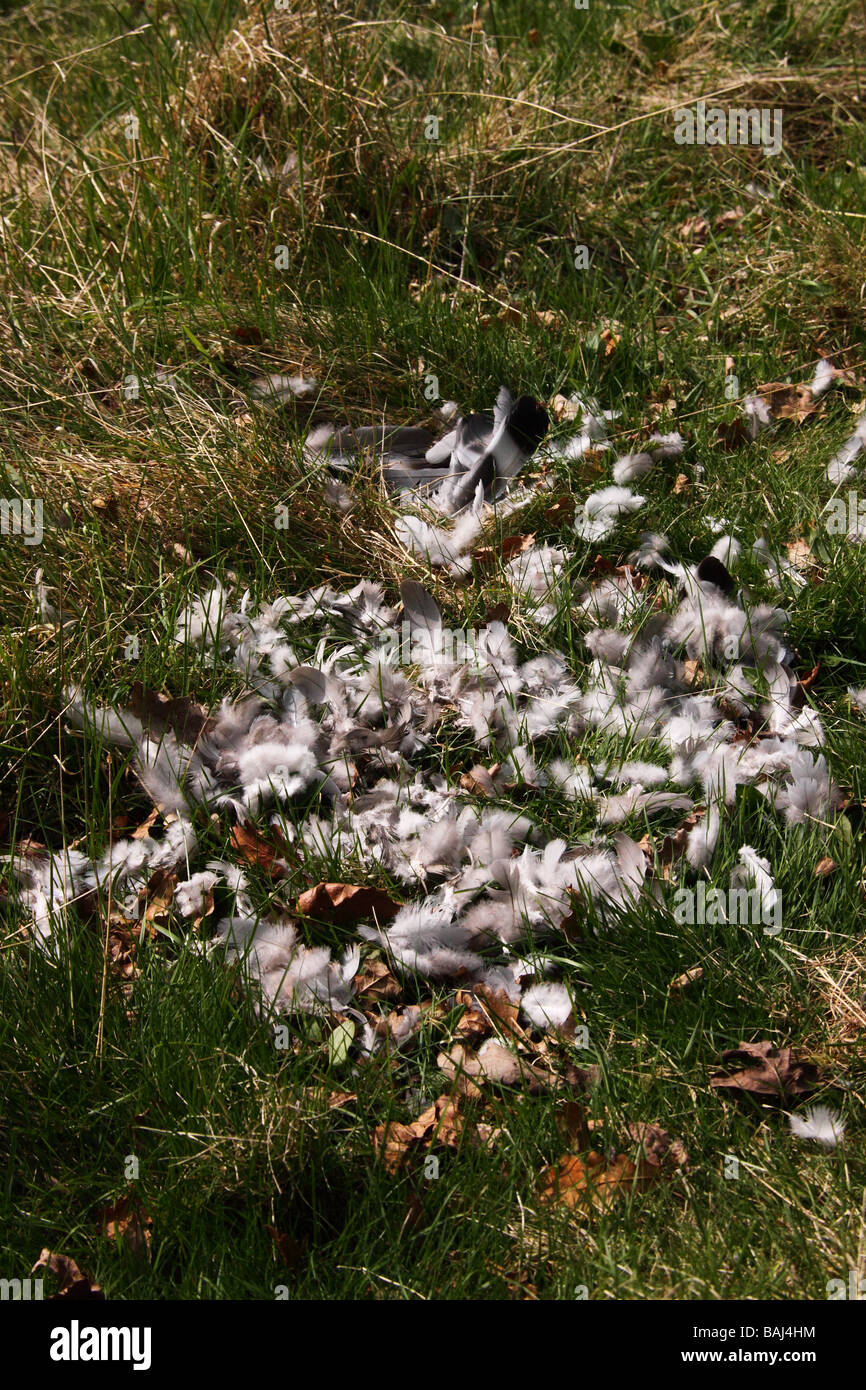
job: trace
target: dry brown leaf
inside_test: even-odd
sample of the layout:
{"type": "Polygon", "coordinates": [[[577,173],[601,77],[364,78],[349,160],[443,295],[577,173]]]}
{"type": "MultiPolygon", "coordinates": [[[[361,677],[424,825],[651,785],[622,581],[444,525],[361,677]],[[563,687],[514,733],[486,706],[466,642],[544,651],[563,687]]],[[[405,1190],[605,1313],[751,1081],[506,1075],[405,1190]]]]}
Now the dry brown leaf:
{"type": "Polygon", "coordinates": [[[139,975],[136,959],[140,936],[143,929],[152,937],[155,933],[151,921],[144,928],[140,922],[128,922],[121,917],[112,915],[109,919],[108,946],[108,959],[112,977],[116,980],[125,999],[129,1000],[132,996],[134,983],[139,975]]]}
{"type": "Polygon", "coordinates": [[[578,890],[566,889],[566,896],[572,905],[570,910],[564,918],[558,923],[558,929],[568,942],[577,942],[581,940],[585,930],[586,918],[586,905],[578,890]]]}
{"type": "Polygon", "coordinates": [[[811,688],[819,673],[822,665],[819,661],[810,672],[798,679],[797,684],[801,690],[805,690],[811,688]]]}
{"type": "MultiPolygon", "coordinates": [[[[688,1155],[681,1141],[672,1139],[658,1124],[640,1122],[627,1125],[629,1136],[641,1150],[636,1156],[612,1152],[607,1155],[592,1151],[584,1156],[569,1154],[542,1175],[541,1200],[570,1207],[583,1206],[600,1210],[606,1209],[619,1197],[635,1191],[644,1191],[660,1180],[688,1166],[688,1155]]],[[[580,1145],[587,1143],[589,1134],[596,1125],[586,1120],[581,1108],[571,1103],[573,1123],[580,1145]]]]}
{"type": "Polygon", "coordinates": [[[703,978],[704,972],[703,967],[697,966],[684,972],[673,980],[668,987],[668,992],[673,996],[677,996],[682,994],[694,984],[703,978]]]}
{"type": "Polygon", "coordinates": [[[519,1296],[522,1301],[538,1301],[538,1293],[536,1284],[532,1281],[531,1271],[522,1266],[513,1269],[503,1266],[493,1264],[488,1267],[503,1279],[507,1286],[509,1296],[513,1298],[519,1296]]]}
{"type": "Polygon", "coordinates": [[[756,394],[765,402],[773,419],[792,419],[799,423],[816,413],[818,406],[813,397],[811,389],[808,385],[772,382],[758,386],[756,394]]]}
{"type": "Polygon", "coordinates": [[[663,881],[670,882],[674,876],[674,866],[684,855],[687,848],[689,833],[706,812],[696,808],[682,823],[673,834],[665,834],[659,846],[648,833],[638,842],[651,867],[655,868],[657,858],[663,881]]]}
{"type": "Polygon", "coordinates": [[[750,442],[750,437],[748,429],[744,421],[738,418],[730,422],[721,422],[716,429],[716,437],[721,448],[727,452],[734,452],[750,442]]]}
{"type": "Polygon", "coordinates": [[[382,961],[374,958],[368,958],[354,978],[354,989],[359,1000],[366,1002],[381,1000],[394,1000],[400,998],[402,991],[401,985],[382,961]]]}
{"type": "Polygon", "coordinates": [[[426,1128],[418,1130],[417,1121],[409,1125],[398,1122],[392,1122],[376,1127],[373,1137],[374,1147],[378,1156],[384,1163],[389,1172],[393,1173],[397,1172],[412,1149],[419,1146],[426,1132],[426,1128]]]}
{"type": "Polygon", "coordinates": [[[140,916],[145,923],[152,923],[161,917],[164,921],[171,907],[175,888],[178,882],[177,874],[165,868],[158,868],[151,874],[147,883],[139,892],[138,897],[140,916]]]}
{"type": "Polygon", "coordinates": [[[573,1091],[588,1094],[598,1085],[602,1078],[602,1068],[596,1064],[592,1064],[584,1068],[577,1067],[567,1059],[561,1075],[564,1085],[573,1091]]]}
{"type": "Polygon", "coordinates": [[[645,1191],[660,1178],[660,1169],[641,1156],[635,1164],[626,1154],[615,1154],[610,1158],[591,1150],[585,1157],[566,1155],[559,1164],[545,1171],[542,1176],[541,1201],[554,1203],[571,1208],[580,1206],[604,1211],[619,1198],[635,1191],[645,1191]]]}
{"type": "Polygon", "coordinates": [[[575,513],[576,506],[574,497],[564,496],[555,500],[544,512],[545,519],[553,525],[561,525],[571,520],[575,513]]]}
{"type": "Polygon", "coordinates": [[[495,1027],[501,1028],[509,1035],[517,1034],[522,1037],[524,1031],[518,1027],[519,1005],[513,1004],[504,990],[494,991],[482,983],[470,989],[458,990],[455,1001],[464,1007],[465,1012],[455,1028],[456,1035],[468,1041],[477,1041],[491,1033],[495,1027]]]}
{"type": "Polygon", "coordinates": [[[402,1008],[393,1009],[386,1014],[376,1014],[368,1010],[365,1015],[374,1033],[388,1045],[402,1046],[418,1032],[424,1023],[424,1015],[431,1013],[430,1006],[408,1005],[402,1008]]]}
{"type": "Polygon", "coordinates": [[[300,895],[297,902],[297,911],[299,915],[343,925],[350,925],[372,918],[376,921],[390,921],[399,911],[401,905],[393,900],[387,893],[378,888],[341,883],[320,883],[300,895]]]}
{"type": "Polygon", "coordinates": [[[480,984],[474,987],[474,993],[476,1000],[480,1001],[482,1008],[489,1012],[492,1017],[509,1032],[517,1031],[517,1022],[519,1014],[519,1005],[512,1002],[504,990],[494,990],[484,984],[480,984]]]}
{"type": "Polygon", "coordinates": [[[524,324],[526,317],[525,313],[517,306],[509,305],[504,305],[497,314],[487,313],[481,314],[479,318],[479,326],[486,331],[497,321],[517,328],[524,324]]]}
{"type": "Polygon", "coordinates": [[[162,814],[159,809],[155,807],[148,817],[134,830],[130,833],[130,838],[136,840],[150,838],[150,831],[162,814]]]}
{"type": "Polygon", "coordinates": [[[806,540],[799,539],[786,544],[786,549],[790,562],[799,570],[805,570],[817,563],[806,540]]]}
{"type": "Polygon", "coordinates": [[[44,1248],[31,1271],[31,1275],[41,1268],[46,1268],[58,1278],[60,1286],[57,1292],[51,1295],[51,1299],[88,1300],[104,1300],[105,1296],[100,1286],[83,1273],[71,1257],[44,1248]]]}
{"type": "Polygon", "coordinates": [[[576,418],[580,412],[580,404],[558,393],[551,402],[551,411],[558,422],[571,420],[576,418]]]}
{"type": "Polygon", "coordinates": [[[745,215],[743,208],[739,205],[734,208],[727,210],[716,217],[714,221],[714,226],[718,229],[724,229],[730,227],[738,229],[745,215]]]}
{"type": "Polygon", "coordinates": [[[680,227],[679,232],[683,240],[702,245],[706,240],[709,232],[709,225],[703,216],[697,215],[690,218],[680,227]]]}
{"type": "Polygon", "coordinates": [[[436,1144],[457,1150],[465,1136],[466,1142],[487,1144],[493,1136],[489,1125],[474,1123],[461,1112],[460,1106],[469,1102],[457,1092],[448,1095],[443,1094],[410,1125],[394,1122],[376,1127],[373,1138],[376,1152],[391,1173],[397,1172],[410,1154],[420,1149],[428,1150],[436,1144]]]}
{"type": "Polygon", "coordinates": [[[499,768],[499,763],[490,769],[485,769],[481,764],[475,764],[469,772],[461,775],[460,780],[460,787],[470,794],[493,798],[498,794],[493,779],[499,768]]]}
{"type": "Polygon", "coordinates": [[[735,1095],[746,1093],[779,1103],[790,1097],[810,1094],[820,1083],[819,1071],[815,1063],[796,1060],[790,1048],[777,1049],[769,1040],[756,1043],[741,1043],[738,1048],[725,1051],[721,1055],[722,1062],[729,1065],[740,1064],[745,1068],[731,1075],[716,1075],[709,1080],[711,1088],[735,1095]]]}
{"type": "Polygon", "coordinates": [[[527,551],[535,544],[535,533],[509,535],[502,539],[498,546],[484,546],[473,552],[472,557],[474,563],[480,567],[487,567],[499,560],[506,562],[527,551]]]}
{"type": "Polygon", "coordinates": [[[302,1248],[299,1242],[289,1235],[281,1232],[274,1226],[266,1225],[265,1230],[271,1237],[278,1257],[281,1264],[288,1269],[294,1268],[300,1261],[302,1254],[302,1248]]]}
{"type": "Polygon", "coordinates": [[[328,1094],[328,1108],[331,1109],[343,1108],[357,1099],[357,1094],[352,1092],[342,1091],[333,1091],[328,1094]]]}
{"type": "Polygon", "coordinates": [[[152,1218],[135,1192],[129,1192],[110,1205],[99,1210],[96,1221],[97,1230],[109,1240],[123,1245],[137,1257],[147,1256],[152,1237],[152,1218]]]}
{"type": "Polygon", "coordinates": [[[469,991],[462,990],[457,992],[456,1003],[464,1006],[464,1012],[454,1030],[454,1035],[471,1044],[477,1043],[489,1035],[493,1029],[493,1023],[488,1013],[477,1010],[473,1005],[473,994],[469,991]]]}
{"type": "Polygon", "coordinates": [[[590,1140],[590,1126],[587,1120],[586,1109],[580,1102],[570,1100],[566,1102],[562,1109],[557,1112],[556,1119],[557,1128],[570,1145],[582,1149],[588,1147],[590,1140]]]}
{"type": "Polygon", "coordinates": [[[510,602],[502,601],[489,607],[485,612],[485,623],[490,624],[494,622],[498,622],[507,623],[511,610],[510,602]]]}
{"type": "MultiPolygon", "coordinates": [[[[288,864],[271,841],[266,839],[250,824],[237,824],[231,830],[230,843],[248,863],[261,867],[273,880],[288,876],[288,864]]],[[[279,840],[277,832],[272,829],[271,834],[279,840]]],[[[280,840],[279,849],[286,848],[280,840]]]]}
{"type": "Polygon", "coordinates": [[[702,685],[707,682],[707,676],[706,672],[698,660],[687,659],[682,662],[683,672],[683,678],[687,684],[691,686],[702,685]]]}
{"type": "Polygon", "coordinates": [[[636,1122],[627,1124],[627,1130],[634,1143],[642,1145],[644,1156],[649,1164],[655,1167],[667,1166],[685,1169],[688,1165],[688,1154],[681,1140],[672,1138],[665,1130],[655,1123],[636,1122]]]}
{"type": "Polygon", "coordinates": [[[32,837],[28,836],[18,841],[14,847],[14,856],[28,858],[41,858],[47,854],[46,846],[32,837]]]}

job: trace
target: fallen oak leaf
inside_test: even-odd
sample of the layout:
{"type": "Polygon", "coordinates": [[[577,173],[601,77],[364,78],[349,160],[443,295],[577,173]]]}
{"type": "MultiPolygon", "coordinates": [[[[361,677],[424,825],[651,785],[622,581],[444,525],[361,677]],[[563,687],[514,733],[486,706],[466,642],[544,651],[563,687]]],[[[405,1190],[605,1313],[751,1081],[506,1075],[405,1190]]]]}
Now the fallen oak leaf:
{"type": "Polygon", "coordinates": [[[506,1266],[490,1265],[490,1269],[501,1277],[507,1286],[508,1292],[511,1297],[519,1294],[524,1301],[539,1301],[536,1284],[530,1279],[530,1271],[524,1268],[509,1270],[506,1266]]]}
{"type": "Polygon", "coordinates": [[[649,869],[660,865],[662,881],[669,882],[674,878],[674,866],[686,853],[690,832],[706,813],[702,808],[695,808],[672,834],[667,834],[663,837],[660,847],[647,832],[638,843],[646,858],[649,869]]]}
{"type": "Polygon", "coordinates": [[[602,1068],[597,1064],[591,1064],[585,1068],[580,1068],[567,1060],[562,1075],[563,1083],[573,1091],[588,1094],[602,1081],[602,1068]]]}
{"type": "Polygon", "coordinates": [[[112,914],[108,924],[108,958],[112,975],[116,980],[124,997],[127,1001],[132,997],[134,983],[140,974],[136,958],[141,935],[145,933],[152,938],[157,932],[152,922],[140,923],[125,920],[112,914]]]}
{"type": "Polygon", "coordinates": [[[491,606],[485,611],[484,620],[486,624],[491,624],[495,622],[507,623],[511,610],[511,606],[509,602],[503,600],[491,606]]]}
{"type": "Polygon", "coordinates": [[[679,234],[684,241],[691,241],[702,245],[706,240],[709,233],[709,225],[705,218],[700,215],[696,215],[687,219],[679,229],[679,234]]]}
{"type": "Polygon", "coordinates": [[[580,893],[575,889],[566,889],[566,896],[572,905],[571,909],[559,923],[557,928],[568,942],[577,942],[581,940],[585,929],[586,919],[586,905],[580,893]]]}
{"type": "Polygon", "coordinates": [[[493,1024],[488,1014],[474,1006],[473,997],[470,991],[462,990],[457,992],[456,1003],[464,1006],[464,1011],[454,1030],[454,1035],[466,1042],[474,1044],[485,1038],[492,1032],[493,1024]]]}
{"type": "Polygon", "coordinates": [[[261,331],[256,325],[242,324],[230,329],[230,335],[234,341],[242,345],[253,346],[262,346],[265,341],[261,331]]]}
{"type": "Polygon", "coordinates": [[[621,334],[613,330],[622,326],[618,324],[605,326],[602,330],[599,336],[599,344],[604,346],[604,356],[609,357],[614,354],[621,340],[621,334]]]}
{"type": "Polygon", "coordinates": [[[809,1094],[821,1084],[819,1070],[815,1063],[795,1059],[790,1048],[777,1049],[769,1040],[756,1043],[741,1043],[738,1048],[727,1050],[721,1054],[721,1061],[727,1065],[744,1064],[743,1069],[731,1075],[719,1074],[710,1079],[710,1088],[734,1095],[751,1094],[768,1101],[780,1102],[789,1097],[809,1094]]]}
{"type": "Polygon", "coordinates": [[[687,659],[682,662],[683,670],[683,678],[686,683],[692,687],[705,685],[708,680],[707,673],[698,660],[687,659]]]}
{"type": "Polygon", "coordinates": [[[374,887],[337,883],[321,882],[299,895],[296,908],[297,914],[340,925],[351,925],[372,918],[377,921],[390,921],[399,911],[401,906],[382,890],[374,887]]]}
{"type": "Polygon", "coordinates": [[[147,839],[152,838],[150,832],[156,823],[164,814],[156,806],[144,821],[135,829],[130,834],[129,838],[136,840],[147,839]]]}
{"type": "Polygon", "coordinates": [[[395,1174],[403,1164],[411,1150],[419,1147],[426,1131],[419,1132],[415,1123],[409,1125],[393,1121],[376,1127],[373,1134],[373,1143],[376,1154],[384,1164],[389,1173],[395,1174]]]}
{"type": "Polygon", "coordinates": [[[714,226],[718,229],[723,229],[729,227],[734,227],[738,228],[745,215],[743,208],[738,205],[734,209],[729,209],[722,213],[717,215],[714,222],[714,226]]]}

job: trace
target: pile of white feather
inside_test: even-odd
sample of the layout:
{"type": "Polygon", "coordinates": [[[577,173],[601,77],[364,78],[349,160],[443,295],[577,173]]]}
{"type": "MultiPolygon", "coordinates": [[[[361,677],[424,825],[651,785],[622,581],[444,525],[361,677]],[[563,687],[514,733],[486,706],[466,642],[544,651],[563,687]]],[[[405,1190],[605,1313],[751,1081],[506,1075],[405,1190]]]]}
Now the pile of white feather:
{"type": "MultiPolygon", "coordinates": [[[[561,1025],[572,1007],[569,985],[544,954],[578,904],[591,909],[592,921],[612,927],[651,893],[659,907],[689,875],[708,874],[740,786],[753,785],[791,829],[831,818],[838,797],[824,756],[821,720],[804,701],[785,641],[786,613],[735,590],[741,539],[723,533],[704,566],[684,565],[671,556],[665,538],[647,532],[630,564],[572,593],[564,581],[567,551],[534,545],[503,567],[509,582],[541,629],[566,606],[581,629],[587,662],[579,675],[555,649],[523,661],[504,623],[492,621],[469,653],[453,654],[437,603],[418,582],[403,582],[400,607],[387,603],[381,585],[363,581],[343,594],[327,586],[258,607],[217,584],[191,604],[178,623],[175,640],[241,672],[251,694],[220,706],[194,743],[73,694],[67,717],[109,745],[127,750],[146,789],[170,822],[165,837],[117,841],[96,861],[73,849],[12,857],[19,893],[46,950],[64,908],[98,889],[134,917],[151,873],[166,868],[179,875],[174,907],[182,918],[198,917],[215,886],[228,890],[234,906],[218,925],[215,940],[243,963],[268,1012],[350,1010],[362,939],[378,944],[394,969],[437,982],[472,982],[505,991],[537,1029],[561,1025]],[[386,927],[370,920],[336,959],[328,948],[306,946],[290,913],[266,916],[257,911],[245,864],[204,858],[199,846],[197,808],[238,820],[266,815],[296,863],[343,865],[346,882],[371,863],[404,887],[406,903],[386,927]],[[654,875],[651,857],[619,826],[673,813],[692,819],[685,851],[667,884],[654,875]],[[595,829],[571,846],[507,803],[516,786],[580,803],[595,829]],[[429,767],[444,726],[466,730],[491,765],[473,768],[471,790],[429,767]],[[761,736],[735,737],[745,719],[761,736]]],[[[535,490],[520,484],[493,505],[480,495],[458,516],[436,515],[434,502],[405,498],[395,532],[407,551],[454,575],[470,572],[472,546],[492,512],[520,508],[535,490]]],[[[612,459],[613,482],[578,500],[574,546],[599,542],[646,502],[627,485],[686,448],[680,435],[652,436],[644,451],[612,459]]],[[[570,440],[545,446],[554,457],[577,457],[589,447],[613,452],[606,435],[607,413],[580,401],[581,421],[570,440]]],[[[776,893],[771,865],[749,846],[739,846],[732,883],[755,883],[765,899],[776,893]]],[[[864,439],[862,427],[831,464],[831,473],[849,467],[864,439]]],[[[374,1051],[378,1040],[365,1026],[361,1049],[374,1051]]],[[[746,404],[756,430],[765,423],[756,405],[746,404]]]]}

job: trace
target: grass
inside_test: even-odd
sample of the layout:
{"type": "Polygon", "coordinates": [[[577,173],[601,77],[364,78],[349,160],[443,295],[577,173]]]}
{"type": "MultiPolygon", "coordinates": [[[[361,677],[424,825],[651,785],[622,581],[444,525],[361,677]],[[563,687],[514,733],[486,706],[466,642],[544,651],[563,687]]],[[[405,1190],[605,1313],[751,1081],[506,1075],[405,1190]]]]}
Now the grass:
{"type": "MultiPolygon", "coordinates": [[[[737,412],[724,393],[732,369],[741,396],[762,381],[806,378],[821,354],[864,376],[864,10],[857,3],[569,6],[526,0],[481,4],[328,4],[284,10],[221,0],[97,7],[36,1],[0,15],[3,203],[0,352],[3,495],[44,498],[45,542],[36,548],[4,535],[0,549],[0,698],[6,838],[101,852],[116,815],[143,821],[150,807],[123,759],[72,733],[61,716],[71,683],[122,707],[135,681],[209,704],[243,689],[239,675],[186,654],[171,638],[182,607],[217,576],[260,599],[375,576],[393,597],[404,573],[427,581],[454,627],[470,627],[507,592],[497,567],[462,584],[430,575],[393,542],[390,505],[371,478],[347,519],[328,508],[299,451],[309,417],[432,421],[425,378],[466,408],[486,405],[502,381],[547,398],[579,388],[624,413],[613,428],[623,452],[651,428],[684,428],[704,479],[678,494],[664,469],[646,482],[647,507],[600,548],[618,564],[648,526],[666,532],[678,558],[700,559],[722,514],[749,540],[809,541],[821,580],[785,593],[798,669],[821,668],[809,697],[823,717],[832,772],[851,800],[838,823],[791,835],[755,795],[742,795],[712,871],[723,885],[744,841],[771,858],[785,902],[785,930],[775,941],[729,925],[688,928],[648,908],[602,939],[587,935],[560,948],[578,991],[601,1081],[589,1103],[597,1148],[626,1145],[626,1123],[655,1120],[687,1143],[689,1171],[591,1216],[538,1203],[539,1174],[563,1153],[561,1097],[504,1092],[485,1097],[485,1119],[504,1132],[494,1150],[443,1152],[438,1180],[389,1173],[373,1154],[372,1130],[391,1119],[409,1122],[444,1089],[435,1061],[458,1017],[448,995],[406,1057],[333,1065],[319,1024],[293,1024],[289,1050],[277,1050],[230,971],[173,921],[139,945],[131,994],[105,965],[104,921],[70,911],[55,964],[33,948],[12,901],[0,945],[3,1188],[0,1274],[24,1277],[44,1245],[70,1253],[114,1298],[270,1298],[284,1285],[293,1298],[572,1298],[581,1285],[592,1299],[817,1298],[865,1258],[863,817],[866,728],[845,693],[866,683],[860,551],[824,530],[825,463],[853,427],[857,393],[832,392],[818,417],[728,454],[716,429],[737,412]],[[829,1155],[793,1141],[780,1115],[723,1101],[707,1084],[720,1050],[765,1037],[821,1064],[849,1124],[845,1145],[829,1155]],[[784,110],[784,150],[774,160],[749,147],[677,147],[673,107],[721,92],[720,102],[784,110]],[[318,400],[272,415],[248,405],[249,380],[276,369],[315,376],[318,400]],[[103,1237],[98,1214],[132,1185],[153,1219],[148,1252],[103,1237]],[[68,623],[43,624],[32,594],[38,567],[68,623]],[[699,963],[704,979],[676,1001],[668,983],[699,963]],[[574,246],[589,248],[590,269],[574,269],[574,246]],[[291,529],[274,528],[277,505],[290,507],[291,529]],[[813,874],[825,854],[838,865],[827,880],[813,874]],[[424,139],[427,116],[439,116],[439,142],[424,139]]],[[[581,676],[588,664],[565,587],[552,631],[540,633],[516,605],[510,623],[526,654],[558,646],[581,676]]],[[[569,550],[568,584],[587,578],[595,557],[537,503],[518,526],[569,550]]],[[[522,809],[567,838],[590,828],[572,807],[532,795],[522,809]]],[[[478,758],[467,736],[445,735],[434,754],[455,776],[478,758]]],[[[290,896],[340,866],[294,862],[290,896]]],[[[598,479],[577,463],[557,481],[580,498],[598,479]]],[[[763,571],[747,558],[741,576],[754,593],[772,598],[763,571]]],[[[215,856],[228,844],[228,822],[208,829],[215,856]]]]}

